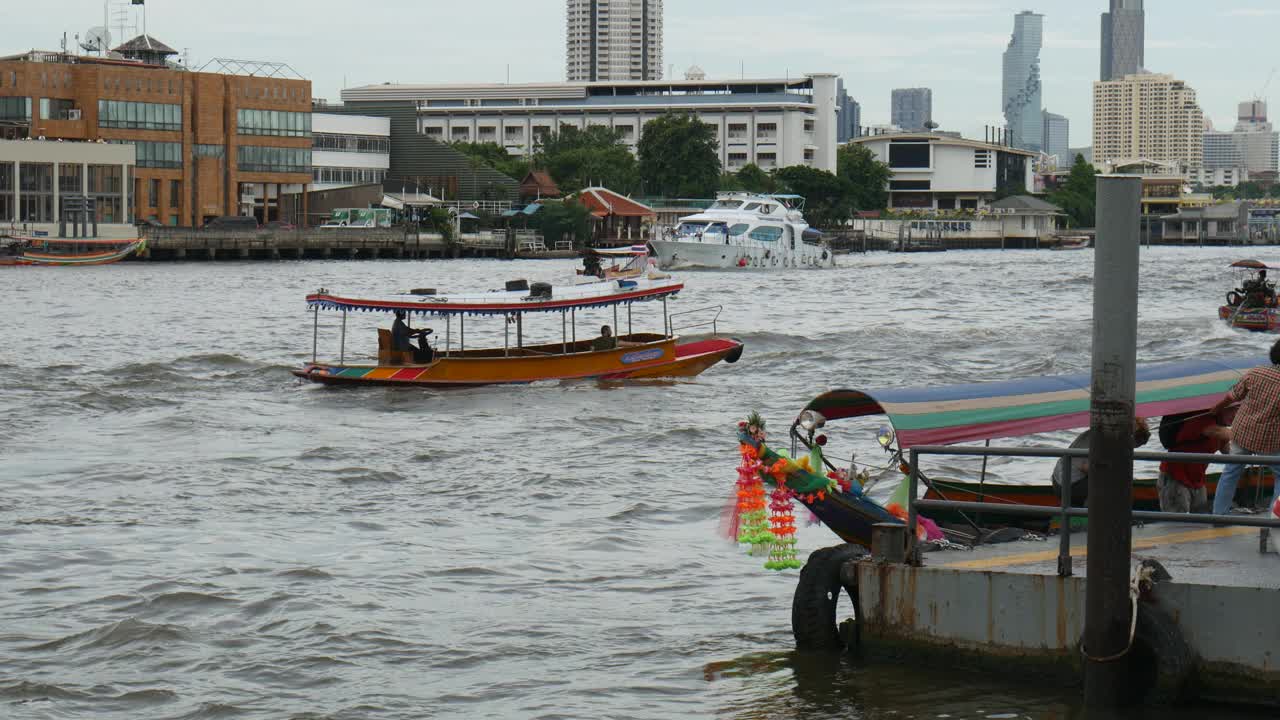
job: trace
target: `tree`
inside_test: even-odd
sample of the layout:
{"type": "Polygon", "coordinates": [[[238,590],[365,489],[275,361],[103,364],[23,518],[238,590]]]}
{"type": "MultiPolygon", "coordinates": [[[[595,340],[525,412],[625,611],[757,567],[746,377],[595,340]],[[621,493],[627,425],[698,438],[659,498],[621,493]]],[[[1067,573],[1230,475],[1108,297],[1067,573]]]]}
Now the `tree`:
{"type": "Polygon", "coordinates": [[[842,224],[852,217],[854,210],[851,200],[853,193],[851,185],[848,180],[828,172],[801,165],[779,169],[773,176],[786,191],[805,197],[806,201],[804,213],[810,225],[817,227],[830,227],[842,224]]]}
{"type": "Polygon", "coordinates": [[[858,211],[883,209],[887,207],[887,188],[891,175],[888,165],[876,159],[875,155],[864,145],[857,143],[848,143],[837,151],[837,174],[849,183],[851,195],[850,202],[853,210],[858,211]]]}
{"type": "Polygon", "coordinates": [[[512,155],[503,147],[493,142],[480,143],[456,142],[449,145],[454,149],[466,155],[474,161],[479,161],[516,180],[521,180],[530,168],[528,159],[512,155]]]}
{"type": "Polygon", "coordinates": [[[1056,190],[1049,195],[1049,200],[1063,209],[1068,216],[1068,222],[1070,227],[1093,227],[1095,223],[1096,197],[1096,169],[1081,156],[1077,157],[1066,180],[1056,190]]]}
{"type": "Polygon", "coordinates": [[[625,195],[638,190],[638,176],[635,159],[622,140],[621,131],[602,126],[591,126],[584,130],[568,125],[562,125],[557,133],[541,137],[533,163],[549,173],[563,192],[570,193],[592,185],[602,185],[625,195]]]}
{"type": "Polygon", "coordinates": [[[571,240],[576,248],[581,248],[591,236],[590,209],[570,198],[563,201],[542,201],[542,209],[532,215],[529,222],[530,226],[541,231],[545,239],[552,243],[567,238],[571,240]]]}
{"type": "Polygon", "coordinates": [[[709,197],[715,193],[721,172],[715,128],[690,115],[668,113],[645,124],[638,146],[639,170],[646,193],[673,197],[709,197]]]}
{"type": "Polygon", "coordinates": [[[752,192],[769,193],[775,192],[777,184],[774,177],[753,163],[749,163],[737,171],[736,176],[738,182],[744,190],[752,192]]]}

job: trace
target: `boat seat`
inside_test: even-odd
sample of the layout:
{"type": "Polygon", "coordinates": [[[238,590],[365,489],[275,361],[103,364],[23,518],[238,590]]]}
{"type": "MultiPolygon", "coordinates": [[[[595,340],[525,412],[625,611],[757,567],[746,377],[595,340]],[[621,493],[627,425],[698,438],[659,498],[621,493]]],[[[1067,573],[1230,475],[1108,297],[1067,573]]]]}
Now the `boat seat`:
{"type": "Polygon", "coordinates": [[[378,363],[383,366],[394,365],[404,365],[413,364],[413,351],[394,351],[392,341],[391,330],[383,328],[377,329],[378,337],[378,363]]]}

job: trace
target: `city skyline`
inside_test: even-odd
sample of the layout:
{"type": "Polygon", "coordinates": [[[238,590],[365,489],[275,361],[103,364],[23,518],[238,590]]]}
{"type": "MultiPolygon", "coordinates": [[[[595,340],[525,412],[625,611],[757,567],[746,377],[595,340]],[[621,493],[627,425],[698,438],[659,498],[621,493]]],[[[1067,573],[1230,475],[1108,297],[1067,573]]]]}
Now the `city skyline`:
{"type": "MultiPolygon", "coordinates": [[[[664,74],[680,78],[689,65],[698,64],[710,78],[797,76],[809,72],[835,72],[843,78],[850,97],[861,104],[863,126],[888,123],[891,88],[918,86],[933,88],[934,119],[942,128],[981,139],[984,126],[1004,126],[1001,99],[1001,55],[1009,40],[1009,18],[1026,9],[1046,15],[1040,75],[1047,104],[1071,121],[1077,145],[1091,135],[1092,82],[1098,78],[1101,14],[1109,10],[1110,0],[1045,0],[1033,2],[925,0],[909,5],[881,0],[847,3],[825,0],[782,14],[763,0],[664,0],[664,74]],[[758,36],[761,28],[805,36],[807,43],[752,43],[748,52],[742,38],[758,36]]],[[[340,37],[324,19],[347,5],[331,0],[281,0],[255,9],[253,23],[216,6],[156,0],[148,4],[148,33],[182,51],[188,49],[195,68],[216,56],[285,62],[313,83],[314,96],[336,101],[342,87],[388,82],[562,82],[565,76],[565,5],[558,2],[533,14],[515,0],[491,0],[482,19],[467,7],[425,7],[407,0],[386,0],[376,15],[344,15],[340,37]]],[[[1234,125],[1236,104],[1254,97],[1277,62],[1270,50],[1269,31],[1280,18],[1280,5],[1266,0],[1222,0],[1209,12],[1188,0],[1168,0],[1145,8],[1145,64],[1150,71],[1174,74],[1197,90],[1204,112],[1219,128],[1234,125]]],[[[64,0],[58,12],[14,14],[0,29],[0,54],[58,48],[64,30],[71,37],[103,22],[99,0],[64,0]]],[[[1278,79],[1265,95],[1280,91],[1278,79]]]]}
{"type": "Polygon", "coordinates": [[[1043,106],[1039,56],[1043,41],[1043,16],[1029,11],[1023,11],[1015,16],[1013,33],[1003,56],[1002,93],[1003,107],[1010,143],[1019,148],[1037,151],[1044,149],[1042,110],[1043,106]]]}

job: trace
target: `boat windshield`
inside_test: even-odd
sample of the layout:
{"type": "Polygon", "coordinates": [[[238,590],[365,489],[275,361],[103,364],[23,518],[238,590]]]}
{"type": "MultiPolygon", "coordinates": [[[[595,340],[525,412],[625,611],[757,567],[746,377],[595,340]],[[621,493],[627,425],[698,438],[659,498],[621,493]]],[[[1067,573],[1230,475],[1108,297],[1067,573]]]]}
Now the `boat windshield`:
{"type": "Polygon", "coordinates": [[[699,235],[707,229],[709,222],[682,222],[677,229],[677,235],[684,236],[695,236],[699,235]]]}
{"type": "Polygon", "coordinates": [[[725,199],[716,201],[709,209],[716,210],[738,210],[742,205],[742,201],[725,199]]]}

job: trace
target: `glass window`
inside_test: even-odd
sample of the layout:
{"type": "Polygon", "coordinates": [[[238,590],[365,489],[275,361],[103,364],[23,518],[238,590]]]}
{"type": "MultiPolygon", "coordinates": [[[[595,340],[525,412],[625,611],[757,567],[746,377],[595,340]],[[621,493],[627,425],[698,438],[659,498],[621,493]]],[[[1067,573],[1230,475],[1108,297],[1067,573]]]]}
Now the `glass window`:
{"type": "Polygon", "coordinates": [[[161,181],[158,179],[151,179],[149,185],[150,189],[149,198],[149,208],[157,208],[160,203],[161,181]]]}
{"type": "Polygon", "coordinates": [[[782,229],[778,227],[762,226],[756,228],[749,233],[749,237],[754,240],[769,242],[777,241],[781,237],[783,233],[782,229]]]}
{"type": "Polygon", "coordinates": [[[740,236],[746,232],[750,226],[745,223],[738,223],[729,227],[728,232],[729,235],[735,237],[740,236]]]}
{"type": "MultiPolygon", "coordinates": [[[[75,163],[61,163],[59,166],[59,181],[58,185],[60,194],[64,195],[71,194],[81,194],[83,191],[82,165],[75,163]]],[[[0,179],[0,185],[2,185],[2,179],[0,179]]]]}
{"type": "Polygon", "coordinates": [[[41,98],[39,103],[40,107],[40,119],[50,119],[50,98],[41,98]]]}

